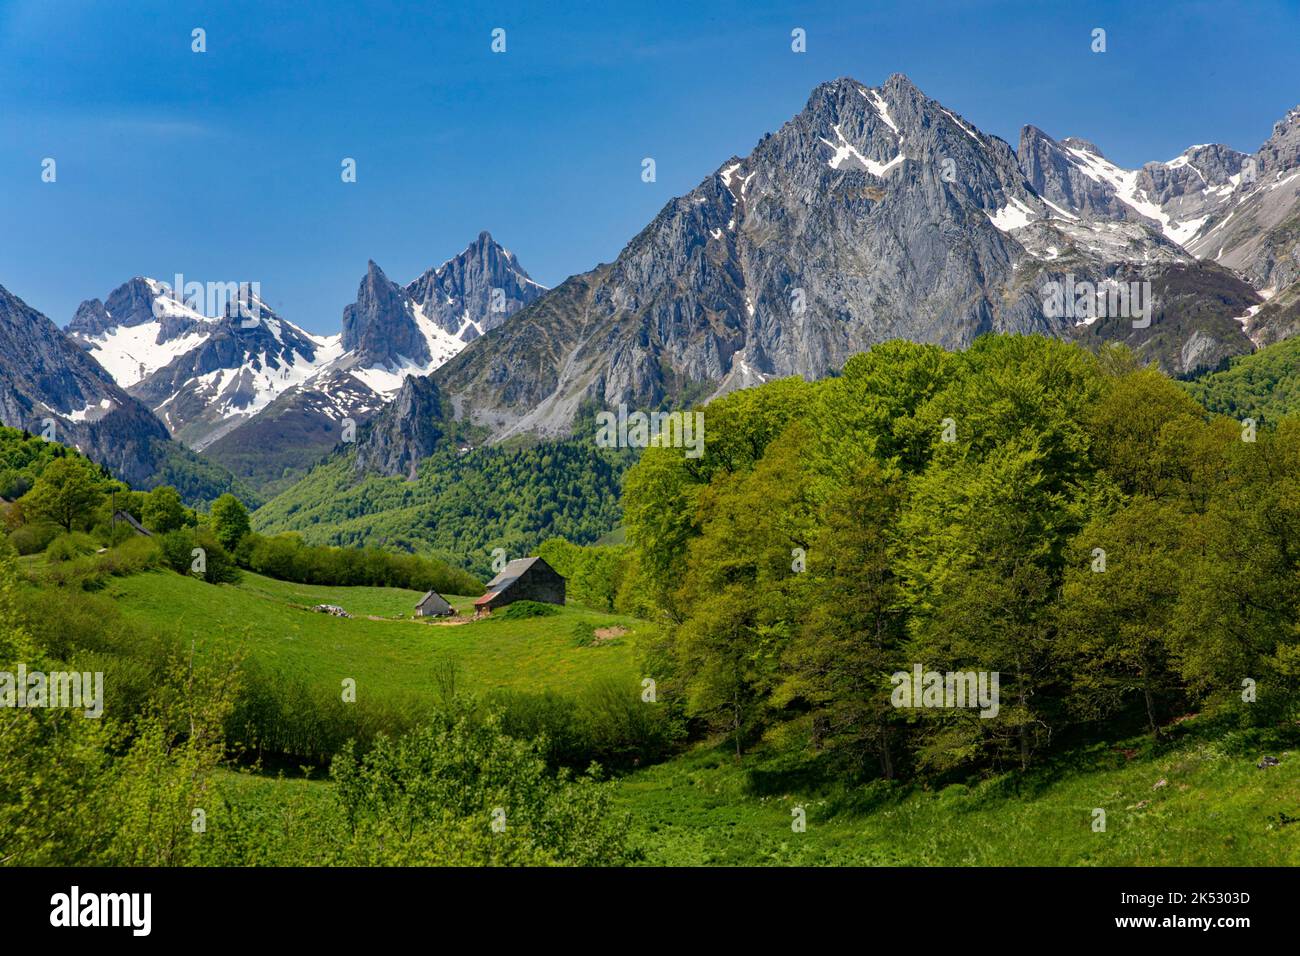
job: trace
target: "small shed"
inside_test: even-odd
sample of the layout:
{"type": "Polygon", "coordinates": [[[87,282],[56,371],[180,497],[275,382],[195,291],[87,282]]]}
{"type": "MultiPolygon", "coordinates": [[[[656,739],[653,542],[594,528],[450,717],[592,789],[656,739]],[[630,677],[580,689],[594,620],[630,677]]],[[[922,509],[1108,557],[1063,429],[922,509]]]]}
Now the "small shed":
{"type": "Polygon", "coordinates": [[[124,523],[129,525],[138,535],[147,536],[152,536],[152,532],[147,529],[128,512],[121,510],[116,510],[112,516],[112,524],[124,523]]]}
{"type": "Polygon", "coordinates": [[[560,605],[565,603],[566,580],[539,556],[512,560],[486,585],[486,593],[475,601],[475,617],[489,614],[494,610],[520,600],[529,600],[560,605]]]}
{"type": "Polygon", "coordinates": [[[441,616],[451,616],[454,612],[450,604],[439,594],[433,590],[429,590],[417,603],[415,607],[415,617],[441,616]]]}

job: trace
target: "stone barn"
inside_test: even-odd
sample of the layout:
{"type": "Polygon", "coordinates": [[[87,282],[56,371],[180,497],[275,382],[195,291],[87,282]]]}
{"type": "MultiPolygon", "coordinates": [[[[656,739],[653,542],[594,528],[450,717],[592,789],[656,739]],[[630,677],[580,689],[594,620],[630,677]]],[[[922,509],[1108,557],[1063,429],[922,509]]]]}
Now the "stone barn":
{"type": "Polygon", "coordinates": [[[417,603],[415,607],[415,617],[442,616],[451,616],[454,612],[450,604],[434,590],[429,590],[417,603]]]}
{"type": "Polygon", "coordinates": [[[565,579],[540,557],[531,557],[512,561],[488,583],[486,593],[475,601],[475,616],[479,617],[519,600],[528,600],[560,605],[565,603],[565,579]]]}

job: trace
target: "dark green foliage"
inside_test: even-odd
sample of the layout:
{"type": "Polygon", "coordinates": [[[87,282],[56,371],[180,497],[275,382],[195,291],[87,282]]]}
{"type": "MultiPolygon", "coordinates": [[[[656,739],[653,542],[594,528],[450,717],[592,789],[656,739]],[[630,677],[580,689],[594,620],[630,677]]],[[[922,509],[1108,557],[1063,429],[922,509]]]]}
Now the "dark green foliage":
{"type": "Polygon", "coordinates": [[[210,513],[210,522],[215,535],[228,550],[234,550],[243,536],[250,531],[249,515],[243,504],[233,494],[224,494],[213,503],[210,513]]]}
{"type": "Polygon", "coordinates": [[[41,523],[31,523],[15,528],[8,536],[9,543],[19,555],[27,555],[43,552],[60,533],[60,529],[56,525],[41,523]]]}
{"type": "Polygon", "coordinates": [[[684,735],[684,729],[668,707],[644,702],[635,689],[616,681],[597,681],[575,696],[548,691],[539,693],[500,690],[489,697],[488,708],[500,712],[503,731],[522,740],[535,740],[551,765],[582,769],[595,761],[608,768],[628,768],[661,759],[669,754],[684,735]]]}
{"type": "Polygon", "coordinates": [[[394,554],[374,548],[344,548],[308,545],[296,534],[283,534],[270,537],[249,533],[242,537],[236,552],[238,563],[247,569],[281,580],[312,584],[346,586],[382,586],[424,591],[431,590],[453,595],[477,595],[483,592],[483,585],[470,574],[437,560],[410,554],[394,554]]]}
{"type": "Polygon", "coordinates": [[[1300,413],[1300,337],[1286,339],[1251,354],[1234,358],[1226,369],[1213,372],[1185,384],[1188,391],[1210,411],[1237,419],[1252,418],[1261,423],[1274,423],[1284,416],[1300,413]]]}
{"type": "Polygon", "coordinates": [[[56,525],[69,532],[88,527],[96,510],[103,501],[109,482],[104,479],[96,467],[86,459],[79,456],[63,456],[49,462],[28,492],[21,499],[20,506],[26,519],[56,525]]]}
{"type": "Polygon", "coordinates": [[[176,441],[154,442],[153,451],[159,464],[158,469],[144,484],[145,489],[165,485],[176,488],[184,502],[192,507],[202,507],[226,493],[233,494],[252,509],[262,504],[262,497],[216,462],[198,454],[176,441]]]}
{"type": "Polygon", "coordinates": [[[510,620],[517,620],[538,617],[551,616],[559,613],[558,608],[550,604],[528,600],[520,600],[508,605],[503,609],[494,613],[510,620]]]}
{"type": "Polygon", "coordinates": [[[182,528],[161,535],[159,539],[164,561],[167,566],[178,573],[195,575],[210,583],[226,583],[238,580],[239,571],[234,561],[209,529],[201,527],[196,529],[182,528]]]}
{"type": "Polygon", "coordinates": [[[54,460],[75,453],[61,444],[47,441],[20,430],[0,426],[0,497],[13,501],[26,494],[49,463],[54,460]]]}
{"type": "Polygon", "coordinates": [[[573,780],[565,771],[553,776],[535,745],[504,734],[499,716],[492,714],[482,717],[452,710],[398,740],[381,739],[359,760],[349,746],[334,761],[330,770],[351,838],[347,857],[357,863],[517,865],[621,865],[634,859],[626,846],[627,818],[612,811],[609,791],[593,773],[573,780]]]}
{"type": "Polygon", "coordinates": [[[46,557],[53,562],[63,562],[92,553],[97,549],[97,544],[91,536],[79,533],[65,533],[54,539],[45,550],[46,557]]]}
{"type": "Polygon", "coordinates": [[[192,512],[187,512],[176,489],[169,486],[160,486],[153,489],[146,495],[142,508],[142,522],[146,528],[156,533],[165,533],[177,530],[192,522],[192,512]]]}
{"type": "Polygon", "coordinates": [[[566,580],[566,603],[583,605],[595,609],[611,611],[616,609],[620,591],[628,578],[634,550],[625,545],[593,546],[576,545],[559,538],[552,538],[543,543],[536,553],[541,557],[566,580]]]}

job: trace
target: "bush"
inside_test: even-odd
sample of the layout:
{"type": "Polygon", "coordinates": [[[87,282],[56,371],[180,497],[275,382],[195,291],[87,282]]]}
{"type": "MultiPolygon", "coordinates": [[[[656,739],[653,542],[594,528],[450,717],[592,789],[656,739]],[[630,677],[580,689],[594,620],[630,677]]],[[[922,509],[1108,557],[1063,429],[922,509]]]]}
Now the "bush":
{"type": "Polygon", "coordinates": [[[498,614],[506,619],[515,620],[554,615],[559,613],[559,608],[555,605],[528,600],[520,600],[509,605],[498,614]]]}
{"type": "Polygon", "coordinates": [[[161,548],[155,539],[135,538],[101,554],[85,555],[48,564],[40,576],[45,584],[63,588],[79,588],[88,592],[102,588],[110,576],[124,576],[159,567],[163,564],[161,548]]]}
{"type": "Polygon", "coordinates": [[[230,556],[209,529],[203,527],[195,529],[183,528],[163,534],[159,539],[163,560],[168,567],[180,574],[200,576],[209,583],[223,583],[237,581],[239,572],[230,556]]]}
{"type": "Polygon", "coordinates": [[[608,678],[594,683],[575,695],[546,692],[499,691],[488,697],[489,708],[500,712],[503,730],[519,739],[535,741],[550,764],[581,769],[594,761],[611,768],[627,768],[660,759],[668,754],[685,733],[666,705],[642,702],[638,687],[608,678]]]}
{"type": "Polygon", "coordinates": [[[333,762],[331,773],[351,836],[345,857],[353,865],[621,865],[636,859],[627,844],[628,819],[613,812],[611,789],[591,775],[572,780],[566,772],[552,776],[534,746],[503,733],[498,716],[454,712],[437,716],[430,724],[395,741],[382,737],[365,757],[357,760],[349,746],[333,762]],[[503,812],[504,830],[491,826],[503,812]]]}
{"type": "Polygon", "coordinates": [[[628,546],[580,546],[559,538],[552,538],[542,544],[538,552],[566,581],[568,602],[608,611],[615,610],[618,596],[628,576],[633,560],[633,550],[628,546]]]}
{"type": "Polygon", "coordinates": [[[43,552],[58,534],[60,529],[56,526],[43,523],[33,523],[21,526],[10,533],[9,538],[10,543],[19,555],[29,555],[43,552]]]}
{"type": "Polygon", "coordinates": [[[259,760],[269,756],[290,761],[296,766],[304,763],[324,768],[349,740],[355,741],[360,752],[368,751],[379,734],[401,737],[429,718],[433,706],[408,697],[377,701],[363,697],[354,703],[344,703],[337,692],[308,687],[299,677],[267,670],[253,662],[243,663],[240,694],[226,725],[228,739],[233,748],[259,760]]]}
{"type": "Polygon", "coordinates": [[[89,535],[77,532],[63,534],[54,539],[45,549],[45,555],[50,561],[59,562],[65,562],[92,553],[98,549],[94,540],[89,535]]]}

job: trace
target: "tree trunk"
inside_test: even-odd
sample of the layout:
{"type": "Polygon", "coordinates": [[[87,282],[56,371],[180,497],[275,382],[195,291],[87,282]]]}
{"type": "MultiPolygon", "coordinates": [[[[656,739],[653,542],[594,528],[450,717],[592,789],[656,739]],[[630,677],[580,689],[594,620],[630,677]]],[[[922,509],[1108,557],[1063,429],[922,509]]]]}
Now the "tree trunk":
{"type": "Polygon", "coordinates": [[[1148,719],[1153,738],[1156,742],[1160,740],[1160,733],[1156,718],[1153,697],[1149,684],[1144,682],[1143,689],[1147,712],[1148,719]]]}

